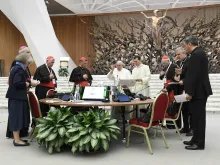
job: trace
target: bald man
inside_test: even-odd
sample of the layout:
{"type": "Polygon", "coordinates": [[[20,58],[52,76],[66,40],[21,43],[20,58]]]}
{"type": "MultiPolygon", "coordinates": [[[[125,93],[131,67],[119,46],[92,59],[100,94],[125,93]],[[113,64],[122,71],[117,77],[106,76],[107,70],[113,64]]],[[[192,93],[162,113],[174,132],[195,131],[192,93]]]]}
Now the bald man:
{"type": "Polygon", "coordinates": [[[124,67],[124,63],[121,61],[117,61],[116,65],[115,66],[111,66],[111,70],[107,75],[108,78],[112,80],[114,80],[114,85],[117,86],[120,79],[132,79],[132,77],[130,71],[124,68],[122,67],[124,67]]]}
{"type": "MultiPolygon", "coordinates": [[[[35,72],[33,79],[36,80],[40,81],[40,83],[35,89],[35,94],[37,95],[38,99],[41,99],[46,98],[46,94],[48,90],[53,89],[55,89],[57,86],[57,82],[56,84],[57,78],[54,71],[53,72],[52,66],[54,65],[55,61],[54,57],[52,56],[48,56],[46,59],[46,63],[38,67],[35,72]]],[[[41,110],[43,114],[41,115],[45,115],[46,114],[44,113],[49,111],[49,107],[45,105],[41,104],[41,110]]]]}

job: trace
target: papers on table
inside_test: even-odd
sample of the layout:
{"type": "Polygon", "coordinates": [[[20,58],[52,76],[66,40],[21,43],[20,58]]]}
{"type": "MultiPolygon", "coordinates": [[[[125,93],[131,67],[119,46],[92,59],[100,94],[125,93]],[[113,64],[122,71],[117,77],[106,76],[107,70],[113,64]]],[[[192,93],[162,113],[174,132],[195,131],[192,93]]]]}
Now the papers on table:
{"type": "Polygon", "coordinates": [[[175,95],[174,97],[176,102],[178,103],[187,102],[186,98],[186,94],[185,93],[181,95],[175,95]]]}
{"type": "Polygon", "coordinates": [[[62,102],[62,100],[54,98],[55,99],[47,100],[46,101],[46,102],[51,103],[62,102]]]}
{"type": "Polygon", "coordinates": [[[120,79],[118,84],[124,86],[134,86],[136,83],[137,82],[133,79],[120,79]]]}

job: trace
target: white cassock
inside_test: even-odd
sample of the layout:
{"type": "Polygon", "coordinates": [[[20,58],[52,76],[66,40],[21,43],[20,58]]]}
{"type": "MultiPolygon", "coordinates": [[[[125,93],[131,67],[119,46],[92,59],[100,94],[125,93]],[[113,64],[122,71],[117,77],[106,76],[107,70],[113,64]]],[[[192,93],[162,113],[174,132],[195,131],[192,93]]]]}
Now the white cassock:
{"type": "MultiPolygon", "coordinates": [[[[140,79],[143,81],[141,82],[137,82],[133,88],[132,92],[138,94],[143,94],[141,95],[145,96],[149,97],[150,96],[149,83],[151,76],[150,70],[148,65],[140,64],[140,65],[135,67],[132,71],[132,78],[135,79],[140,79]]],[[[142,108],[146,108],[146,105],[140,105],[139,104],[138,109],[142,108]]],[[[138,116],[140,117],[140,112],[138,112],[138,116]]]]}
{"type": "Polygon", "coordinates": [[[107,75],[108,78],[112,80],[114,80],[114,85],[117,86],[120,79],[132,79],[132,75],[131,75],[130,71],[124,68],[122,68],[119,72],[117,68],[113,69],[115,70],[109,72],[107,75]]]}
{"type": "MultiPolygon", "coordinates": [[[[119,72],[117,68],[113,69],[115,70],[109,72],[107,75],[108,78],[112,80],[114,80],[114,85],[117,86],[120,79],[132,79],[132,75],[131,75],[130,71],[124,68],[122,68],[121,72],[120,70],[119,72]]],[[[112,113],[111,111],[112,118],[119,119],[121,119],[121,107],[112,107],[112,113]]],[[[126,108],[125,106],[125,111],[130,111],[132,107],[128,106],[126,108]]],[[[126,120],[130,119],[129,118],[129,114],[127,112],[125,115],[126,120]]]]}
{"type": "Polygon", "coordinates": [[[132,78],[135,79],[140,79],[143,81],[141,82],[137,82],[133,88],[132,92],[139,94],[143,94],[144,96],[148,96],[148,97],[150,96],[149,83],[151,76],[150,70],[148,65],[140,64],[141,65],[137,67],[137,65],[132,71],[132,78]]]}

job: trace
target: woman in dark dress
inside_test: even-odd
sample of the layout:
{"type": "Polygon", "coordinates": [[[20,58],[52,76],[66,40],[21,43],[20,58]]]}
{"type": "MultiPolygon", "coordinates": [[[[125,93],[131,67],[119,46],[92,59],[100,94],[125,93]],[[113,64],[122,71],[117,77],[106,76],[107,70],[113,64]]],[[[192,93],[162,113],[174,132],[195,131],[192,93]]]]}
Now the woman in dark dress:
{"type": "Polygon", "coordinates": [[[27,88],[30,87],[31,83],[27,82],[26,71],[27,66],[33,61],[31,55],[25,52],[20,54],[15,58],[16,64],[17,65],[13,66],[10,72],[9,81],[9,86],[8,90],[6,94],[6,98],[8,98],[9,123],[9,130],[13,132],[14,141],[13,142],[14,146],[26,146],[30,145],[28,142],[24,141],[20,138],[20,130],[21,130],[28,127],[30,122],[28,105],[27,96],[27,88]]]}
{"type": "MultiPolygon", "coordinates": [[[[19,48],[19,52],[18,50],[19,54],[20,54],[24,52],[29,53],[31,57],[31,53],[28,47],[24,46],[22,46],[19,48]]],[[[20,137],[24,137],[28,136],[28,134],[29,126],[26,128],[22,128],[22,130],[20,132],[20,137]]],[[[9,130],[9,121],[8,121],[6,133],[6,137],[9,138],[13,138],[13,132],[9,130]]],[[[30,84],[31,82],[31,74],[28,67],[26,69],[26,74],[27,80],[30,84]]],[[[11,65],[10,69],[11,71],[12,67],[16,65],[16,60],[14,60],[11,65]]],[[[29,115],[29,112],[28,113],[29,115]]]]}

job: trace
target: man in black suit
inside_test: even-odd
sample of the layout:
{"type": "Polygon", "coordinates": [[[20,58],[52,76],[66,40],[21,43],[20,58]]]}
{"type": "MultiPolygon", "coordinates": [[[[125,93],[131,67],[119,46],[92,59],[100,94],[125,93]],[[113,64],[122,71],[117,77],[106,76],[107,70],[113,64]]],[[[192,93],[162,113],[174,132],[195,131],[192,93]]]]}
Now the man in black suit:
{"type": "Polygon", "coordinates": [[[191,140],[189,141],[184,141],[183,143],[188,146],[184,147],[189,150],[198,150],[205,149],[205,138],[206,116],[206,105],[207,99],[209,95],[212,95],[212,91],[209,79],[208,70],[208,59],[203,49],[199,47],[198,46],[198,38],[194,36],[189,36],[184,39],[184,47],[187,52],[191,54],[190,58],[189,59],[187,72],[185,77],[183,81],[185,91],[187,95],[186,98],[189,102],[190,100],[189,106],[191,114],[192,112],[193,124],[193,136],[191,140]]]}
{"type": "MultiPolygon", "coordinates": [[[[175,69],[177,75],[179,75],[180,82],[181,81],[183,81],[186,75],[187,70],[188,66],[189,57],[187,55],[186,50],[182,47],[178,47],[175,51],[176,57],[179,61],[178,60],[177,65],[180,67],[175,69]]],[[[182,109],[183,121],[183,127],[180,131],[180,133],[186,133],[186,136],[192,136],[192,116],[190,112],[189,111],[189,102],[184,102],[183,105],[182,109]]],[[[181,87],[180,85],[180,92],[183,92],[184,88],[183,84],[181,87]]]]}

